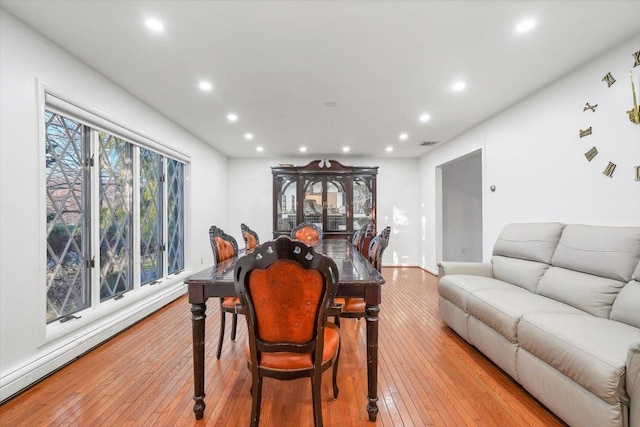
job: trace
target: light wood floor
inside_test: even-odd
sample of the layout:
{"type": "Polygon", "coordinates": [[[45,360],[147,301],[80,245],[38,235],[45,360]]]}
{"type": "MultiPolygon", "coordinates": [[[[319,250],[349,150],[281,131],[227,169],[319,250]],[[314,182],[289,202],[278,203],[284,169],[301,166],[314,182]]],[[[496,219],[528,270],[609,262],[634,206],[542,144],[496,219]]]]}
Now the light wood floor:
{"type": "MultiPolygon", "coordinates": [[[[437,278],[417,268],[386,268],[382,271],[388,283],[384,284],[380,318],[379,414],[377,424],[368,422],[366,410],[366,374],[365,321],[342,319],[342,350],[339,369],[340,394],[337,400],[331,398],[331,369],[323,377],[323,414],[325,426],[447,426],[544,427],[564,425],[510,378],[443,324],[438,315],[437,302],[437,278]]],[[[186,297],[182,297],[6,403],[0,407],[0,426],[247,426],[251,406],[250,377],[242,355],[242,343],[247,335],[244,320],[240,320],[237,342],[226,339],[221,361],[214,359],[219,323],[217,300],[210,300],[207,311],[206,362],[206,407],[203,420],[196,422],[192,409],[193,381],[190,313],[186,297]]],[[[308,426],[313,425],[310,384],[308,379],[283,382],[266,378],[264,386],[261,426],[308,426]]]]}

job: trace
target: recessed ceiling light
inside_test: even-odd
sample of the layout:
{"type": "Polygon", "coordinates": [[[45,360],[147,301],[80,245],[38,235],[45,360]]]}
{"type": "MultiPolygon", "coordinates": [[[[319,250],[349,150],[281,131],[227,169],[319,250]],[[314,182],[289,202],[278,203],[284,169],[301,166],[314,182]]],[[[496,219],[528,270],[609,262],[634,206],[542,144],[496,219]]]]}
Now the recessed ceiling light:
{"type": "Polygon", "coordinates": [[[232,122],[236,122],[238,120],[238,116],[234,113],[229,113],[226,117],[228,121],[232,122]]]}
{"type": "Polygon", "coordinates": [[[386,152],[390,152],[389,153],[393,151],[393,147],[392,146],[388,146],[387,148],[386,146],[386,152]]]}
{"type": "Polygon", "coordinates": [[[431,118],[431,117],[428,113],[424,113],[419,116],[419,121],[424,123],[429,121],[431,118]]]}
{"type": "Polygon", "coordinates": [[[201,90],[207,92],[211,91],[213,88],[213,84],[208,81],[203,81],[205,80],[201,81],[200,81],[198,85],[200,89],[201,90]]]}
{"type": "Polygon", "coordinates": [[[146,19],[145,24],[149,30],[156,32],[162,32],[164,29],[164,24],[160,21],[157,19],[153,18],[150,18],[146,19]]]}
{"type": "Polygon", "coordinates": [[[304,146],[301,146],[299,149],[300,152],[306,152],[307,150],[308,149],[304,146]]]}
{"type": "Polygon", "coordinates": [[[409,136],[407,133],[403,133],[399,134],[399,139],[405,141],[403,140],[407,140],[409,136]]]}
{"type": "Polygon", "coordinates": [[[461,81],[456,81],[458,82],[453,83],[451,87],[452,90],[458,92],[463,91],[466,87],[467,86],[465,82],[461,81]]]}
{"type": "Polygon", "coordinates": [[[346,153],[349,152],[350,152],[350,147],[346,146],[345,145],[342,149],[342,151],[346,153]]]}
{"type": "Polygon", "coordinates": [[[521,34],[526,33],[532,30],[536,25],[536,21],[533,19],[527,19],[522,21],[521,21],[517,24],[516,28],[516,32],[521,34]]]}
{"type": "Polygon", "coordinates": [[[248,140],[253,140],[254,137],[252,133],[245,133],[244,136],[245,139],[248,140]]]}
{"type": "Polygon", "coordinates": [[[329,107],[333,107],[336,106],[336,102],[330,101],[326,102],[325,101],[325,106],[329,107]]]}
{"type": "Polygon", "coordinates": [[[263,147],[261,146],[257,146],[256,149],[257,152],[261,152],[263,151],[263,147]]]}

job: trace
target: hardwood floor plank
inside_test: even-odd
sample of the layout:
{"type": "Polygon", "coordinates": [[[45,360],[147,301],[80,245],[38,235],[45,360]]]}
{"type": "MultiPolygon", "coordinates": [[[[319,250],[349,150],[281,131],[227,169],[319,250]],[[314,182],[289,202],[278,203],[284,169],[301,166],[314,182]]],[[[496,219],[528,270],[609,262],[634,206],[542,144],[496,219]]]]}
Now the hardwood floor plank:
{"type": "MultiPolygon", "coordinates": [[[[323,375],[322,400],[325,426],[355,427],[359,426],[552,427],[564,425],[501,370],[458,336],[441,321],[438,312],[437,278],[419,268],[384,268],[383,273],[388,282],[384,285],[379,327],[378,421],[370,423],[365,408],[367,403],[366,346],[366,324],[364,320],[342,319],[342,338],[338,384],[340,391],[338,399],[333,400],[330,369],[323,375]]],[[[244,359],[243,347],[247,332],[244,319],[239,317],[236,341],[230,341],[231,322],[229,316],[221,360],[215,359],[220,317],[218,300],[210,299],[206,312],[205,382],[206,406],[203,420],[196,421],[193,411],[193,374],[190,312],[186,297],[182,297],[0,406],[0,426],[95,426],[247,426],[251,409],[251,378],[244,359]]],[[[313,425],[310,380],[302,379],[286,382],[265,378],[260,426],[301,427],[313,425]]]]}

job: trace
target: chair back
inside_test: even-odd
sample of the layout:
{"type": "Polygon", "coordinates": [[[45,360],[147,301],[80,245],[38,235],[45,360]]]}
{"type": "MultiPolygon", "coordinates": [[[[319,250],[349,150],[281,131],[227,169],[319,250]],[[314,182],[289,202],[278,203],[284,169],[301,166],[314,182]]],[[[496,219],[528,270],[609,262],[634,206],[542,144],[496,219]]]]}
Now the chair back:
{"type": "Polygon", "coordinates": [[[241,227],[242,236],[245,242],[245,246],[248,251],[256,247],[259,243],[259,238],[256,232],[252,230],[242,222],[241,227]]]}
{"type": "Polygon", "coordinates": [[[366,237],[372,237],[375,235],[374,230],[372,224],[367,224],[362,227],[353,234],[352,241],[353,246],[360,252],[363,253],[363,250],[366,239],[366,237]]]}
{"type": "Polygon", "coordinates": [[[312,248],[299,241],[292,240],[286,236],[281,236],[276,240],[265,243],[237,261],[234,273],[235,288],[245,312],[248,330],[252,369],[259,366],[262,352],[279,352],[312,353],[314,367],[318,368],[322,362],[326,314],[337,292],[338,284],[338,268],[332,259],[315,252],[312,248]]]}
{"type": "Polygon", "coordinates": [[[291,233],[291,238],[297,240],[301,241],[307,244],[307,245],[312,244],[322,239],[322,229],[314,223],[307,222],[303,222],[292,229],[291,233]]]}
{"type": "Polygon", "coordinates": [[[382,267],[382,260],[384,252],[388,245],[390,234],[390,226],[387,226],[382,232],[371,240],[368,252],[368,256],[369,260],[374,267],[380,272],[382,267]]]}
{"type": "Polygon", "coordinates": [[[238,246],[236,240],[231,236],[227,234],[221,229],[216,226],[211,226],[209,230],[210,240],[211,245],[215,262],[217,264],[225,260],[235,257],[238,252],[238,246]]]}

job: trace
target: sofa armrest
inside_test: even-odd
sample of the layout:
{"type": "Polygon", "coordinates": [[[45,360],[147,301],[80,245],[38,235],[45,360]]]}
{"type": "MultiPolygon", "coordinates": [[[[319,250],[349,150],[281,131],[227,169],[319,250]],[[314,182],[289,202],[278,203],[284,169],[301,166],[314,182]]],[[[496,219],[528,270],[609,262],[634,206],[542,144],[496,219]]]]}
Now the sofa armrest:
{"type": "Polygon", "coordinates": [[[626,367],[626,385],[630,401],[629,427],[640,427],[640,343],[636,343],[629,348],[626,367]]]}
{"type": "Polygon", "coordinates": [[[443,262],[438,263],[439,277],[442,277],[446,275],[456,274],[471,275],[493,278],[492,263],[468,262],[447,262],[443,261],[443,262]]]}

